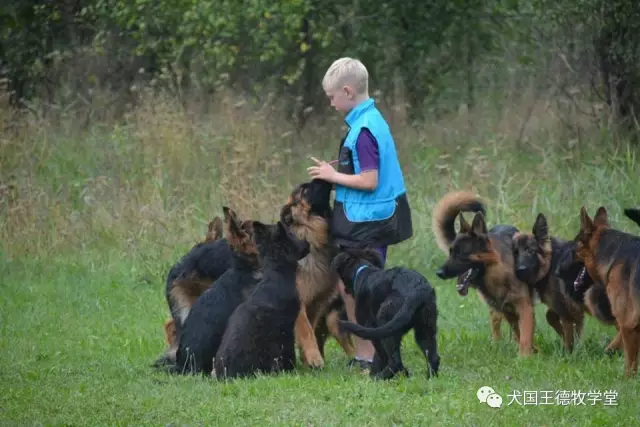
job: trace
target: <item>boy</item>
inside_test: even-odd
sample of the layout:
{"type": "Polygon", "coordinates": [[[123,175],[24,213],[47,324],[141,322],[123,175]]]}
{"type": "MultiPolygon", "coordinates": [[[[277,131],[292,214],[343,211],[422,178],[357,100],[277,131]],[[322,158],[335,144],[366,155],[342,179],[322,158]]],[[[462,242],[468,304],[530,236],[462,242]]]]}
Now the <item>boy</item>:
{"type": "MultiPolygon", "coordinates": [[[[333,107],[340,112],[346,114],[345,121],[349,129],[340,146],[337,171],[330,163],[311,158],[317,165],[307,168],[311,177],[322,179],[335,184],[335,198],[331,224],[331,234],[340,247],[375,247],[385,263],[388,246],[410,239],[413,233],[410,207],[407,198],[403,175],[397,156],[394,140],[387,123],[368,94],[368,70],[359,60],[346,57],[337,60],[330,66],[323,79],[323,88],[333,107]]],[[[351,363],[358,362],[362,371],[369,368],[375,351],[371,342],[356,337],[356,357],[351,363]]],[[[345,302],[348,319],[355,323],[355,300],[344,292],[344,284],[340,280],[339,287],[345,302]]]]}

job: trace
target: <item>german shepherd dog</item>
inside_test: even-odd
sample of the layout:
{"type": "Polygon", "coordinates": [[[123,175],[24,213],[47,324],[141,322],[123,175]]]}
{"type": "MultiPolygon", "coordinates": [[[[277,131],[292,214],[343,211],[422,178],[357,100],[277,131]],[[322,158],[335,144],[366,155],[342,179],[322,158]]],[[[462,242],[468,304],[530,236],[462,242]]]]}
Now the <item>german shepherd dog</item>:
{"type": "MultiPolygon", "coordinates": [[[[572,241],[560,241],[561,243],[558,248],[554,250],[552,267],[553,273],[562,284],[562,288],[573,301],[580,306],[583,311],[599,320],[603,324],[616,326],[604,284],[594,281],[584,268],[584,264],[576,258],[576,243],[572,241]]],[[[606,354],[622,349],[622,336],[618,333],[605,350],[606,354]]],[[[581,331],[577,330],[578,337],[581,331]]]]}
{"type": "MultiPolygon", "coordinates": [[[[577,259],[584,263],[586,272],[596,281],[604,284],[617,327],[621,335],[625,360],[625,377],[631,377],[637,373],[637,359],[640,348],[640,237],[614,229],[609,223],[606,208],[600,207],[592,220],[583,206],[580,212],[580,229],[575,239],[577,259]]],[[[579,276],[577,285],[581,285],[579,276]]]]}
{"type": "Polygon", "coordinates": [[[571,242],[552,237],[549,233],[548,222],[543,213],[537,215],[531,233],[516,233],[513,237],[516,276],[535,290],[540,299],[548,308],[546,315],[547,321],[562,339],[565,349],[569,352],[573,352],[575,335],[580,338],[583,329],[585,307],[580,301],[581,297],[574,288],[573,283],[578,276],[579,271],[574,270],[572,275],[570,269],[565,269],[561,275],[557,274],[557,267],[566,252],[571,249],[571,242]]]}
{"type": "MultiPolygon", "coordinates": [[[[497,232],[489,232],[482,211],[485,210],[482,201],[470,192],[461,191],[447,194],[435,205],[433,213],[433,229],[438,245],[448,256],[446,262],[437,270],[436,275],[445,280],[465,275],[461,284],[458,280],[458,293],[465,295],[469,286],[476,288],[491,308],[502,315],[507,320],[519,342],[519,355],[527,357],[534,352],[534,339],[535,319],[533,290],[525,283],[518,279],[515,274],[512,237],[516,228],[508,226],[501,226],[497,232]],[[474,209],[476,213],[470,226],[461,212],[474,209]],[[454,222],[459,215],[460,221],[460,230],[456,234],[454,222]]],[[[501,322],[494,322],[492,313],[492,327],[501,322]]]]}
{"type": "Polygon", "coordinates": [[[188,374],[198,373],[206,375],[210,375],[213,369],[213,360],[230,317],[234,311],[242,302],[246,300],[256,287],[261,277],[258,251],[252,237],[250,227],[241,228],[241,224],[234,212],[230,208],[224,207],[224,215],[227,232],[227,240],[232,250],[232,267],[225,272],[195,301],[181,329],[176,358],[175,373],[188,374]]]}
{"type": "Polygon", "coordinates": [[[181,326],[195,300],[231,265],[231,250],[227,241],[223,237],[223,220],[217,215],[208,225],[208,230],[203,241],[199,242],[178,262],[171,267],[166,278],[165,295],[171,315],[164,324],[165,341],[168,347],[164,355],[155,361],[153,366],[158,367],[175,363],[175,358],[181,326]]]}
{"type": "Polygon", "coordinates": [[[254,239],[259,251],[263,268],[263,276],[254,293],[233,312],[216,355],[214,364],[216,379],[230,379],[249,376],[259,373],[267,374],[295,370],[295,348],[294,325],[300,311],[300,299],[296,286],[296,272],[299,267],[298,261],[309,254],[309,243],[296,237],[280,222],[274,225],[266,225],[257,221],[253,223],[254,239]]]}
{"type": "Polygon", "coordinates": [[[195,300],[219,277],[231,266],[232,260],[231,249],[226,239],[223,238],[223,220],[217,216],[209,224],[204,241],[198,243],[175,264],[171,267],[166,278],[165,293],[171,316],[164,324],[165,339],[169,345],[168,353],[174,352],[177,347],[176,339],[180,334],[180,328],[187,316],[190,308],[195,300]]]}
{"type": "MultiPolygon", "coordinates": [[[[583,307],[584,311],[591,315],[604,324],[617,327],[605,287],[602,283],[594,281],[587,272],[582,262],[576,259],[576,241],[571,241],[564,244],[560,251],[562,255],[555,266],[555,275],[564,280],[566,289],[571,297],[583,307]]],[[[618,350],[622,350],[622,336],[618,330],[616,335],[606,348],[604,353],[612,353],[618,350]]],[[[638,225],[640,225],[640,209],[632,208],[624,209],[624,214],[638,225]]]]}
{"type": "Polygon", "coordinates": [[[400,350],[403,337],[410,329],[414,330],[415,341],[420,348],[428,363],[428,376],[437,375],[440,363],[436,336],[438,311],[436,301],[436,294],[426,278],[416,271],[403,267],[396,267],[385,270],[379,255],[374,249],[350,249],[338,254],[332,262],[332,270],[337,271],[345,285],[345,291],[354,296],[356,303],[356,316],[357,324],[347,321],[340,321],[340,327],[365,339],[372,340],[375,349],[375,353],[370,373],[371,379],[391,379],[398,373],[402,372],[409,377],[409,373],[403,364],[400,350]]]}
{"type": "MultiPolygon", "coordinates": [[[[303,363],[314,368],[324,367],[323,349],[319,349],[319,341],[315,334],[316,327],[332,301],[340,297],[337,285],[339,276],[329,268],[331,261],[337,252],[337,248],[330,241],[329,224],[331,212],[330,201],[331,183],[317,179],[297,186],[293,189],[287,202],[281,209],[280,220],[300,239],[306,240],[310,245],[310,254],[300,261],[296,283],[301,300],[301,308],[295,327],[296,342],[300,350],[300,356],[303,363]]],[[[355,349],[350,336],[342,333],[337,334],[335,322],[330,328],[335,338],[349,357],[353,357],[355,349]]]]}

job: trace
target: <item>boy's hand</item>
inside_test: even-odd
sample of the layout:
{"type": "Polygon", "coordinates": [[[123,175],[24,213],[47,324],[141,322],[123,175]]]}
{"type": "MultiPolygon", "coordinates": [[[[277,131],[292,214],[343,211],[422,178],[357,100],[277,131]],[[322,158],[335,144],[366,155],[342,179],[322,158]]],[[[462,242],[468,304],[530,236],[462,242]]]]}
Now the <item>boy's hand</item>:
{"type": "Polygon", "coordinates": [[[334,182],[337,172],[332,165],[338,162],[334,160],[330,162],[322,161],[319,160],[314,157],[310,157],[316,164],[316,166],[312,166],[307,169],[311,177],[324,180],[328,182],[334,182]]]}

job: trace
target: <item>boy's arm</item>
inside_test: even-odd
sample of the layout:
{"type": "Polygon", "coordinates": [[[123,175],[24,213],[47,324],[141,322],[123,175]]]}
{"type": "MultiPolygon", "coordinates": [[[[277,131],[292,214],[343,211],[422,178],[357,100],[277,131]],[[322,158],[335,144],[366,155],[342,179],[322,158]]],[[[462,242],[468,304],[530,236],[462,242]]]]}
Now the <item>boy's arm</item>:
{"type": "Polygon", "coordinates": [[[364,191],[373,191],[377,188],[378,182],[379,154],[377,141],[368,129],[363,128],[358,136],[356,146],[361,172],[358,174],[346,174],[338,172],[327,162],[322,162],[312,157],[317,166],[308,168],[312,177],[323,179],[332,183],[364,191]]]}
{"type": "Polygon", "coordinates": [[[378,182],[378,170],[368,170],[356,175],[345,174],[335,171],[335,174],[331,180],[335,184],[366,191],[373,191],[377,188],[378,182]]]}

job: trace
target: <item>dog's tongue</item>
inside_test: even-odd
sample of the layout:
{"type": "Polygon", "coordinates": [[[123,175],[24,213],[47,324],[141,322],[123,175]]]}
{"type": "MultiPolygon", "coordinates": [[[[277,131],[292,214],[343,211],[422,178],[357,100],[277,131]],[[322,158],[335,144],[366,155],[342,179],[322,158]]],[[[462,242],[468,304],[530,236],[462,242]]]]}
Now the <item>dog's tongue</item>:
{"type": "Polygon", "coordinates": [[[584,280],[586,272],[586,267],[582,267],[579,273],[574,282],[574,289],[577,291],[581,288],[584,282],[584,280]]]}
{"type": "Polygon", "coordinates": [[[468,293],[468,284],[472,274],[473,270],[474,269],[469,269],[465,274],[462,281],[457,284],[457,292],[462,296],[466,296],[468,293]]]}

